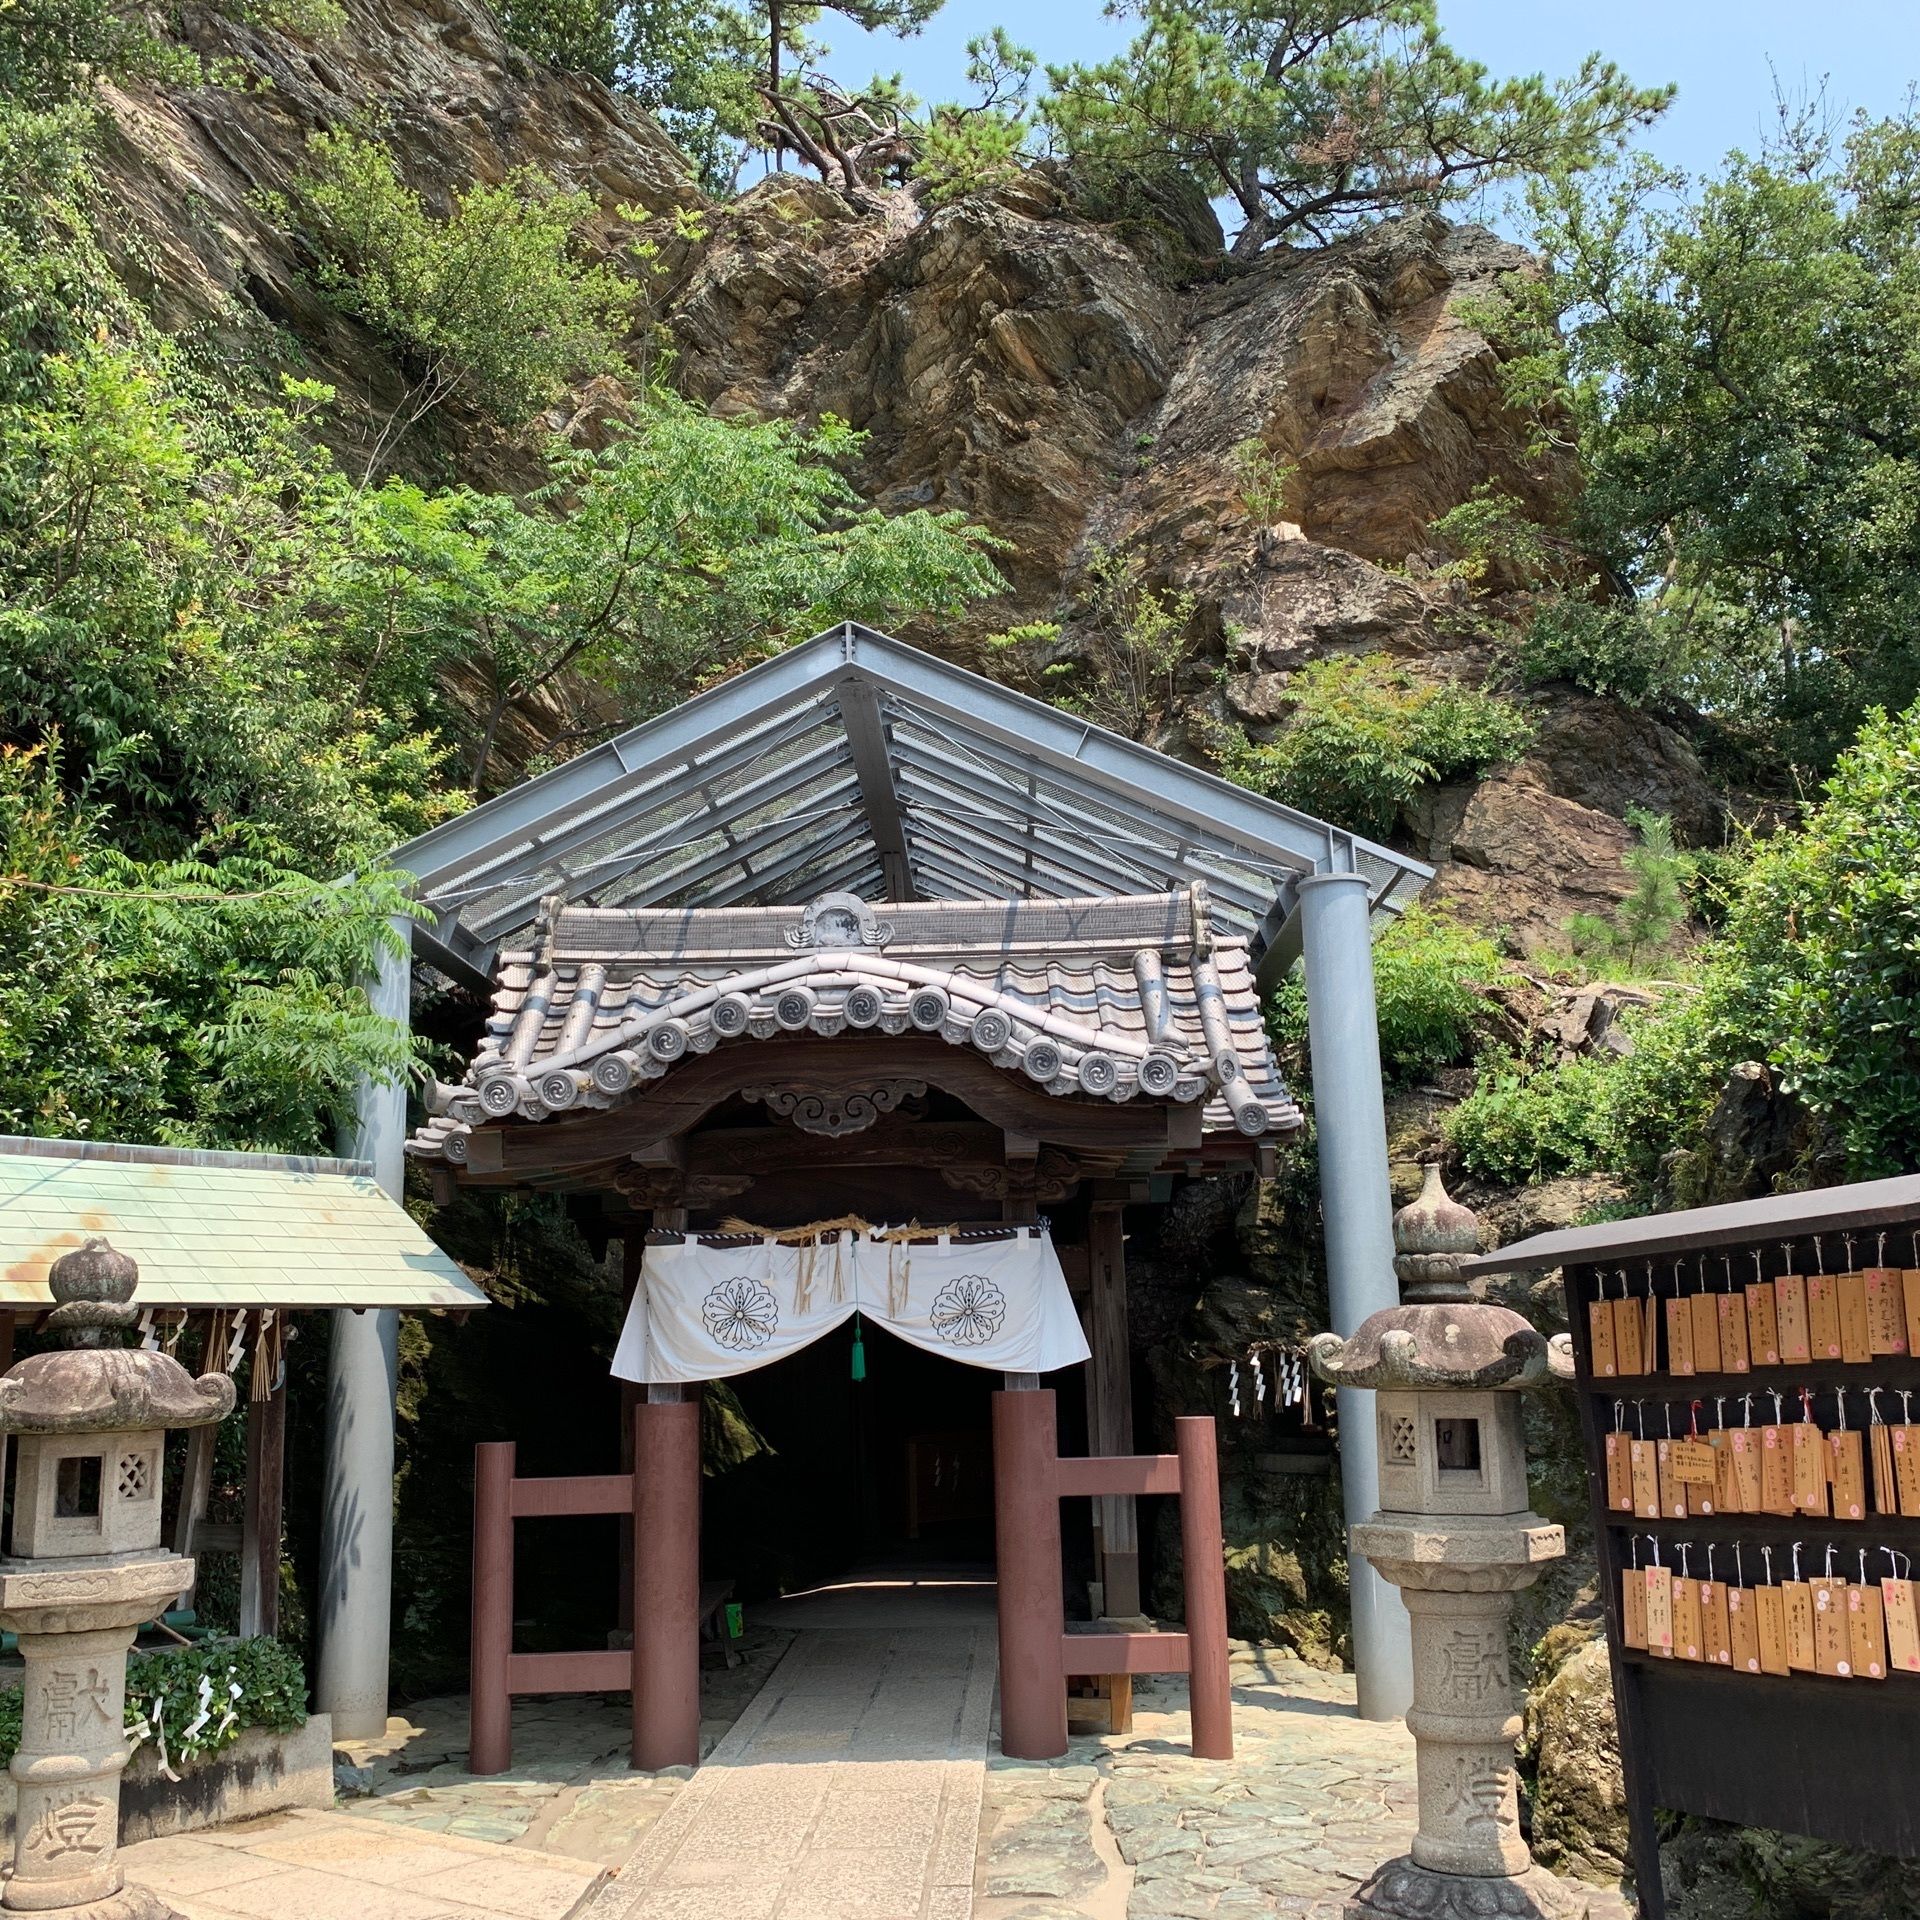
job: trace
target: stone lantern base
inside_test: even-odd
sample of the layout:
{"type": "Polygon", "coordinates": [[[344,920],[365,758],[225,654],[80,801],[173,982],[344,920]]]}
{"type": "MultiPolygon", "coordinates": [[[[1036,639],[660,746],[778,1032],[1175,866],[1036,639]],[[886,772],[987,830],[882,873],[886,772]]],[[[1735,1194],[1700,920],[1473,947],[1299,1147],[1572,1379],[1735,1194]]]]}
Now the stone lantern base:
{"type": "Polygon", "coordinates": [[[1486,1877],[1433,1872],[1404,1856],[1383,1864],[1344,1906],[1345,1920],[1587,1920],[1591,1910],[1589,1893],[1535,1866],[1519,1874],[1486,1877]]]}
{"type": "Polygon", "coordinates": [[[126,1656],[139,1623],[158,1614],[192,1577],[193,1562],[166,1553],[135,1559],[0,1563],[0,1626],[15,1632],[25,1668],[22,1741],[9,1767],[16,1789],[16,1847],[13,1873],[0,1894],[0,1915],[41,1915],[47,1920],[179,1920],[169,1902],[145,1888],[126,1884],[116,1859],[120,1775],[129,1757],[123,1730],[126,1656]]]}

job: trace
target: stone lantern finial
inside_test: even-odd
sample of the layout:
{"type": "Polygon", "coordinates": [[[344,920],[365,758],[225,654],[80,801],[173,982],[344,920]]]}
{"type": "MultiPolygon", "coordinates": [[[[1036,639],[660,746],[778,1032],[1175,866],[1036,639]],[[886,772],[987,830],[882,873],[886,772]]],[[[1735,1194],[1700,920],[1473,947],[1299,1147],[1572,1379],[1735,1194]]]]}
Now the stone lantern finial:
{"type": "Polygon", "coordinates": [[[56,1305],[47,1323],[62,1348],[98,1347],[111,1344],[110,1334],[136,1327],[140,1312],[130,1304],[138,1282],[138,1262],[114,1249],[106,1239],[95,1235],[51,1263],[47,1280],[56,1305]]]}
{"type": "Polygon", "coordinates": [[[1451,1199],[1445,1188],[1439,1163],[1428,1163],[1421,1194],[1394,1215],[1395,1269],[1404,1301],[1465,1301],[1474,1297],[1460,1270],[1463,1261],[1479,1251],[1480,1221],[1471,1209],[1451,1199]]]}

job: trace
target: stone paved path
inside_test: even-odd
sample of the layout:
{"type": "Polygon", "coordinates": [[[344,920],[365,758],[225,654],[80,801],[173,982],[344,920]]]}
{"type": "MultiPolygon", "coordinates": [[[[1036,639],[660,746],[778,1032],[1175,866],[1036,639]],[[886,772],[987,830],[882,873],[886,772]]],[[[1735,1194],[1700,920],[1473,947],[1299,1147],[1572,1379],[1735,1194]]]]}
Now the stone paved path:
{"type": "Polygon", "coordinates": [[[184,1920],[567,1920],[607,1877],[601,1867],[569,1858],[429,1833],[402,1834],[337,1814],[301,1811],[132,1845],[119,1856],[131,1880],[163,1894],[184,1920]]]}
{"type": "MultiPolygon", "coordinates": [[[[1066,1758],[1046,1764],[990,1759],[986,1780],[977,1920],[1292,1920],[1339,1920],[1346,1897],[1380,1863],[1407,1850],[1417,1823],[1413,1743],[1403,1724],[1360,1721],[1352,1675],[1325,1673],[1277,1651],[1236,1646],[1233,1656],[1235,1759],[1219,1764],[1189,1757],[1185,1678],[1155,1676],[1137,1681],[1131,1735],[1075,1739],[1066,1758]]],[[[1629,1920],[1629,1908],[1613,1890],[1594,1889],[1593,1920],[1629,1920]]]]}
{"type": "MultiPolygon", "coordinates": [[[[612,1868],[627,1858],[688,1777],[684,1769],[657,1776],[635,1775],[630,1768],[630,1711],[625,1694],[537,1698],[515,1702],[513,1764],[505,1774],[480,1779],[465,1771],[468,1703],[464,1695],[421,1701],[390,1721],[387,1735],[379,1741],[347,1743],[339,1750],[364,1768],[368,1794],[339,1803],[343,1812],[400,1828],[560,1853],[612,1868]]],[[[702,1750],[711,1753],[782,1658],[793,1637],[785,1630],[753,1628],[742,1643],[740,1663],[731,1668],[703,1664],[701,1672],[702,1750]]]]}
{"type": "Polygon", "coordinates": [[[803,1633],[746,1712],[643,1840],[636,1854],[586,1911],[591,1920],[969,1920],[997,1654],[990,1629],[825,1630],[803,1633]]]}

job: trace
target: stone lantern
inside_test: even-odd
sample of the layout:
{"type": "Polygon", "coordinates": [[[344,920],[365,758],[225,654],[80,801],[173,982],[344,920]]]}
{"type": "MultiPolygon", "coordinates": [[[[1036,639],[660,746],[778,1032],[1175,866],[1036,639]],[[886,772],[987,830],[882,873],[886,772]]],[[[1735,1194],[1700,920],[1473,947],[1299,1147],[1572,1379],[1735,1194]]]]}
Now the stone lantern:
{"type": "Polygon", "coordinates": [[[13,1436],[17,1466],[12,1554],[0,1561],[0,1626],[16,1633],[24,1667],[22,1740],[9,1768],[16,1786],[14,1862],[0,1911],[103,1920],[167,1920],[173,1911],[158,1895],[125,1884],[117,1859],[120,1775],[129,1755],[123,1725],[126,1656],[138,1625],[158,1615],[192,1579],[192,1564],[161,1548],[161,1460],[167,1429],[216,1423],[234,1407],[234,1385],[224,1373],[195,1379],[171,1357],[118,1344],[139,1316],[130,1303],[137,1280],[137,1264],[97,1238],[52,1263],[49,1279],[56,1305],[46,1324],[62,1345],[20,1361],[0,1379],[0,1431],[13,1436]]]}
{"type": "Polygon", "coordinates": [[[1448,1920],[1454,1916],[1544,1916],[1573,1920],[1589,1911],[1584,1895],[1534,1865],[1518,1823],[1515,1742],[1520,1730],[1509,1670],[1506,1626],[1513,1596],[1565,1552],[1563,1529],[1530,1511],[1520,1390],[1573,1375],[1565,1339],[1550,1342],[1512,1310],[1476,1299],[1459,1268],[1479,1248],[1477,1216],[1447,1197],[1438,1166],[1428,1166],[1423,1193],[1393,1221],[1403,1304],[1370,1316],[1348,1339],[1322,1333],[1309,1342],[1309,1364],[1330,1386],[1376,1390],[1381,1510],[1352,1530],[1351,1548],[1400,1589],[1412,1620],[1414,1699],[1406,1721],[1416,1741],[1419,1823],[1410,1855],[1385,1863],[1347,1904],[1348,1920],[1448,1920]]]}

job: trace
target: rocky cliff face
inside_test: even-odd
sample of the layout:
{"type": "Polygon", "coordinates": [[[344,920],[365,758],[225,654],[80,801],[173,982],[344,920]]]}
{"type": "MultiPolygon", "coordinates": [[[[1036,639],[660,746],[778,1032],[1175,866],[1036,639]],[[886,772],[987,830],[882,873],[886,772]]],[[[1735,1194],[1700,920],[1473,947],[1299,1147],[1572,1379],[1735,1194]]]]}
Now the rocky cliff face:
{"type": "MultiPolygon", "coordinates": [[[[1093,555],[1124,550],[1149,583],[1195,596],[1194,644],[1156,738],[1174,751],[1200,751],[1214,721],[1232,718],[1259,733],[1282,717],[1287,673],[1326,654],[1375,651],[1478,679],[1488,660],[1454,582],[1434,578],[1431,521],[1488,480],[1537,503],[1565,487],[1562,468],[1533,454],[1502,400],[1496,356],[1464,311],[1526,256],[1483,231],[1414,218],[1339,247],[1222,270],[1209,210],[1182,207],[1172,230],[1092,219],[1057,174],[934,212],[857,215],[823,186],[786,174],[705,215],[704,240],[675,237],[667,214],[704,206],[670,144],[643,113],[591,80],[547,72],[509,48],[479,0],[347,0],[345,27],[323,43],[197,18],[188,28],[205,53],[242,55],[259,86],[119,93],[108,193],[119,214],[124,264],[162,320],[228,365],[316,373],[339,390],[334,440],[348,461],[363,455],[406,384],[375,338],[315,295],[301,247],[267,212],[315,130],[364,122],[374,102],[407,180],[432,200],[526,164],[594,197],[593,243],[617,261],[643,232],[663,249],[645,278],[647,323],[668,329],[682,386],[722,411],[842,415],[869,434],[857,479],[881,505],[957,507],[1004,538],[1011,594],[946,628],[909,637],[978,665],[986,633],[1032,619],[1064,621],[1062,650],[1073,653],[1093,555]],[[1242,468],[1249,443],[1289,475],[1280,508],[1249,512],[1242,468]]],[[[1629,802],[1667,811],[1695,834],[1711,826],[1719,805],[1687,741],[1653,719],[1558,689],[1539,699],[1539,740],[1520,764],[1428,794],[1401,824],[1404,844],[1442,868],[1437,894],[1527,946],[1556,938],[1569,915],[1618,898],[1629,802]]],[[[511,486],[529,475],[527,448],[475,419],[443,414],[411,441],[405,458],[425,473],[511,486]]]]}

